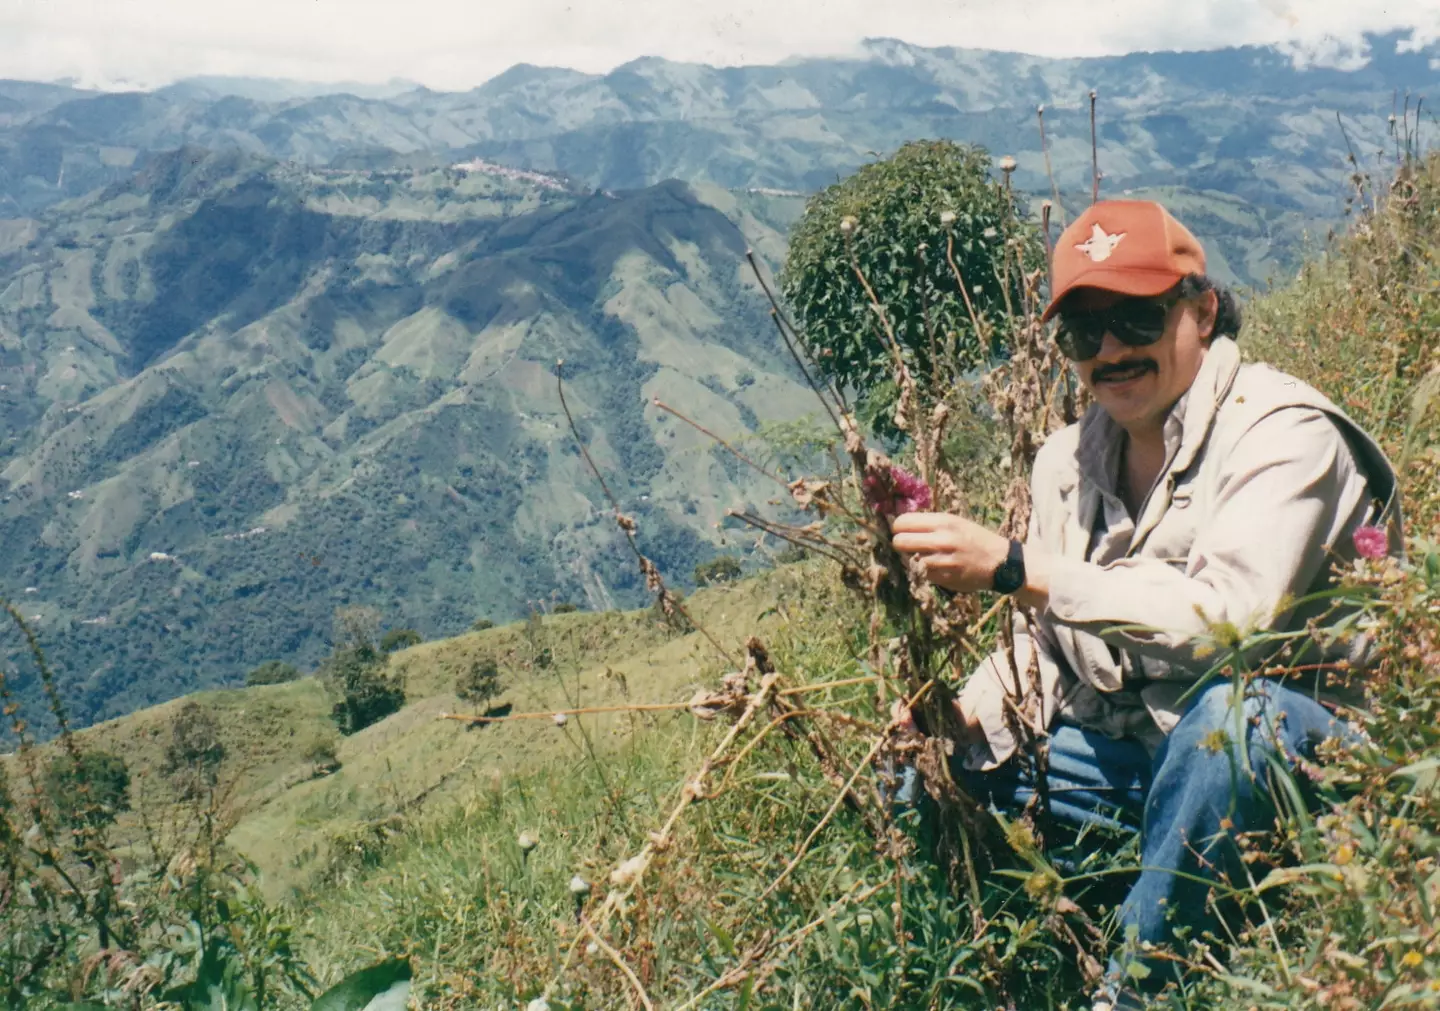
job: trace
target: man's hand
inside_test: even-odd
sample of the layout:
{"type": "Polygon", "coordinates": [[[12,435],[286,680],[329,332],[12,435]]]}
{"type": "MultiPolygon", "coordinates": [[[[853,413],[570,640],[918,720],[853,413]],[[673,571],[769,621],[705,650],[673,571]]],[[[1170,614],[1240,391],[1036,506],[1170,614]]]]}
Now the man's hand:
{"type": "Polygon", "coordinates": [[[959,593],[970,593],[991,588],[995,570],[1006,560],[1009,548],[1008,539],[967,519],[946,513],[917,512],[900,515],[891,521],[892,543],[897,552],[916,556],[927,579],[934,584],[959,593]]]}
{"type": "MultiPolygon", "coordinates": [[[[960,727],[960,743],[966,746],[986,741],[985,734],[982,726],[977,718],[966,710],[959,697],[952,699],[951,704],[960,727]]],[[[891,715],[893,723],[903,733],[919,733],[913,714],[903,700],[897,699],[892,704],[891,715]]]]}
{"type": "MultiPolygon", "coordinates": [[[[971,593],[992,588],[995,569],[1008,557],[1009,543],[1006,538],[971,521],[951,514],[915,512],[901,515],[891,520],[892,544],[897,552],[916,556],[926,578],[932,583],[959,593],[971,593]]],[[[1043,612],[1049,603],[1049,558],[1043,553],[1027,546],[1025,551],[1026,583],[1014,596],[1021,605],[1043,612]]]]}

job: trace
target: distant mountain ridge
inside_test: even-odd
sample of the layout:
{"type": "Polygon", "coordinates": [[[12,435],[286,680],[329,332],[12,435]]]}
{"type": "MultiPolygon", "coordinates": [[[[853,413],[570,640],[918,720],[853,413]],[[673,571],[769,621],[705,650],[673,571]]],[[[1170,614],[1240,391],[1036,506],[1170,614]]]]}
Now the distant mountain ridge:
{"type": "Polygon", "coordinates": [[[1385,139],[1385,122],[1397,95],[1437,90],[1436,47],[1399,52],[1400,34],[1370,38],[1371,59],[1363,69],[1299,68],[1279,49],[1260,47],[1067,60],[869,39],[858,57],[796,60],[785,65],[720,68],[643,57],[602,75],[520,65],[469,91],[449,93],[420,88],[372,98],[335,93],[267,100],[260,83],[183,82],[151,93],[76,94],[63,102],[53,87],[0,82],[0,97],[25,107],[0,128],[0,193],[26,214],[121,177],[151,153],[191,144],[226,147],[312,164],[437,166],[477,155],[518,167],[558,172],[597,189],[637,188],[669,178],[711,181],[723,186],[812,190],[915,137],[949,137],[979,142],[1019,158],[1017,185],[1036,193],[1050,190],[1039,156],[1034,108],[1046,104],[1061,188],[1089,191],[1088,90],[1100,91],[1101,161],[1110,190],[1163,185],[1216,190],[1310,216],[1334,216],[1344,165],[1336,111],[1368,149],[1385,139]]]}

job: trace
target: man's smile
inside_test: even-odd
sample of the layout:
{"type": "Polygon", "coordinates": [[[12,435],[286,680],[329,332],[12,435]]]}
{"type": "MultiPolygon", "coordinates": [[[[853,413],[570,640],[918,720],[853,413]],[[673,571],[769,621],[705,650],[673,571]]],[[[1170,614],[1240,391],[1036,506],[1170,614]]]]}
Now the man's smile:
{"type": "Polygon", "coordinates": [[[1149,358],[1121,363],[1098,366],[1092,374],[1091,381],[1097,386],[1104,384],[1116,387],[1135,381],[1150,373],[1158,373],[1158,364],[1149,358]]]}

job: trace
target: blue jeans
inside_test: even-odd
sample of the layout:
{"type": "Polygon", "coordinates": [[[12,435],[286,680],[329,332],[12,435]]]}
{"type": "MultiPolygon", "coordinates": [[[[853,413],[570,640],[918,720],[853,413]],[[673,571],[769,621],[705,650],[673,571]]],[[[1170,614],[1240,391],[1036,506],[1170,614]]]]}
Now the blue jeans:
{"type": "MultiPolygon", "coordinates": [[[[1330,712],[1308,696],[1272,681],[1251,681],[1244,702],[1248,769],[1242,767],[1231,681],[1221,680],[1202,687],[1153,759],[1138,740],[1112,738],[1062,722],[1051,729],[1048,782],[1053,817],[1077,827],[1094,824],[1141,829],[1141,870],[1117,917],[1124,944],[1106,975],[1122,977],[1138,942],[1167,946],[1178,928],[1188,928],[1191,937],[1214,922],[1207,898],[1211,883],[1226,874],[1241,888],[1246,880],[1234,841],[1235,834],[1263,830],[1271,826],[1275,812],[1270,790],[1270,757],[1282,758],[1291,769],[1297,756],[1313,759],[1316,745],[1328,737],[1349,734],[1330,712]]],[[[1016,760],[985,773],[955,767],[954,775],[977,799],[1001,809],[1020,809],[1033,795],[1033,787],[1016,760]]],[[[1164,983],[1157,963],[1146,964],[1153,971],[1145,989],[1164,983]]]]}

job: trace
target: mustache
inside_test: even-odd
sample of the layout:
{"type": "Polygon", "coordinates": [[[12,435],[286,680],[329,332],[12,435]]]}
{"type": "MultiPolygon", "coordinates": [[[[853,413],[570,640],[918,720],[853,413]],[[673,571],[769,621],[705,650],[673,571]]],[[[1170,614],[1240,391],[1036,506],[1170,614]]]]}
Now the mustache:
{"type": "Polygon", "coordinates": [[[1153,359],[1137,359],[1119,363],[1097,367],[1092,374],[1092,382],[1104,382],[1113,378],[1130,372],[1138,366],[1144,371],[1158,373],[1158,365],[1153,359]]]}

